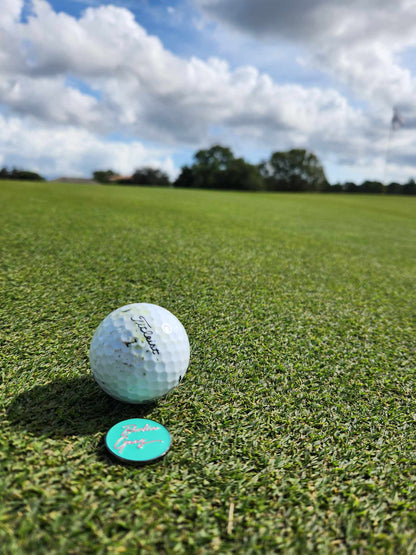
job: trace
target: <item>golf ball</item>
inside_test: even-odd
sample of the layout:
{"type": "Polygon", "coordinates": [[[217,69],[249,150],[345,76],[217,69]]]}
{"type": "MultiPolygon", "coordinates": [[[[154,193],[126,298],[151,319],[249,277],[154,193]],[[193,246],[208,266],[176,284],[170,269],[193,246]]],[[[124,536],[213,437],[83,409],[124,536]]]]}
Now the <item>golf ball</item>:
{"type": "Polygon", "coordinates": [[[187,334],[183,326],[177,318],[167,310],[159,306],[146,303],[136,303],[127,305],[117,309],[108,315],[97,328],[93,337],[90,348],[90,364],[95,380],[104,391],[115,399],[130,403],[143,403],[162,397],[179,384],[188,368],[190,356],[190,347],[187,334]]]}

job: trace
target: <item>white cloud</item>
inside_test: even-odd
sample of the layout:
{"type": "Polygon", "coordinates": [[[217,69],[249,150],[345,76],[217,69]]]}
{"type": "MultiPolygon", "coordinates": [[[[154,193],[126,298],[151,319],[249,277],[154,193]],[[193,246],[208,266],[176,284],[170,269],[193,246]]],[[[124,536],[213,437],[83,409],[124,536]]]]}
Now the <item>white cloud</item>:
{"type": "Polygon", "coordinates": [[[158,38],[149,36],[128,10],[111,6],[88,9],[79,20],[62,13],[56,14],[45,0],[34,0],[33,6],[36,16],[31,18],[27,24],[17,26],[21,41],[30,47],[21,65],[25,72],[6,74],[0,92],[1,98],[15,113],[26,113],[61,124],[65,122],[107,131],[121,126],[150,139],[190,142],[206,138],[211,125],[227,125],[233,128],[266,125],[271,129],[308,133],[329,118],[355,118],[354,110],[348,108],[343,97],[333,90],[308,90],[298,86],[280,86],[253,67],[241,67],[231,71],[226,61],[217,58],[185,60],[175,56],[165,49],[158,38]],[[102,101],[64,86],[64,76],[71,73],[102,93],[102,101]],[[54,97],[54,107],[50,106],[49,97],[54,97]]]}
{"type": "Polygon", "coordinates": [[[42,120],[53,121],[60,124],[79,125],[86,127],[91,127],[99,122],[102,116],[99,112],[97,100],[91,96],[83,94],[77,89],[66,85],[64,79],[60,77],[45,77],[34,79],[27,76],[16,76],[9,79],[5,79],[0,82],[0,101],[7,105],[10,110],[23,114],[29,114],[42,120]]]}
{"type": "Polygon", "coordinates": [[[195,0],[204,10],[206,14],[219,22],[228,24],[244,33],[266,40],[284,40],[305,45],[304,62],[329,73],[351,88],[356,96],[379,105],[390,106],[395,103],[412,104],[416,89],[416,82],[410,71],[400,65],[397,54],[416,44],[416,2],[412,0],[349,0],[339,3],[328,0],[300,0],[290,3],[283,0],[259,0],[254,3],[250,0],[195,0]]]}
{"type": "Polygon", "coordinates": [[[0,149],[2,153],[2,162],[11,165],[24,166],[47,176],[67,175],[74,176],[89,176],[97,169],[110,168],[119,173],[125,175],[132,173],[137,167],[148,166],[160,168],[174,178],[177,174],[170,152],[165,149],[148,148],[138,141],[128,143],[112,140],[103,141],[94,134],[84,129],[71,126],[51,127],[41,126],[27,118],[5,117],[0,115],[0,149]]]}
{"type": "Polygon", "coordinates": [[[17,21],[19,20],[21,12],[23,8],[24,4],[24,0],[2,0],[1,16],[0,21],[0,28],[7,28],[13,25],[17,21]]]}

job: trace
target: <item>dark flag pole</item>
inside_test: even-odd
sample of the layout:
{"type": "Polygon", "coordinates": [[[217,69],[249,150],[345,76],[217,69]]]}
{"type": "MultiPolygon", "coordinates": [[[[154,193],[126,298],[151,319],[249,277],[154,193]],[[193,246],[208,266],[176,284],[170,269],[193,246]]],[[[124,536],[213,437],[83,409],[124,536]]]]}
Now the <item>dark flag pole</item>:
{"type": "Polygon", "coordinates": [[[393,114],[389,128],[388,138],[385,159],[383,177],[383,185],[386,186],[387,172],[390,155],[393,132],[398,130],[405,124],[397,108],[394,107],[393,114]]]}

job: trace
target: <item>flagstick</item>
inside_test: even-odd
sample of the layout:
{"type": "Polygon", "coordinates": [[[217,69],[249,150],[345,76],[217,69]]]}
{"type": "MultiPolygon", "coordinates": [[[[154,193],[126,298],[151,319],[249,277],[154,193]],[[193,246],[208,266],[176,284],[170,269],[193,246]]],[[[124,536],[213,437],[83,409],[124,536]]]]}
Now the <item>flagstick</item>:
{"type": "Polygon", "coordinates": [[[393,126],[394,125],[390,124],[389,129],[388,139],[385,157],[384,169],[383,174],[383,178],[382,182],[385,186],[387,185],[386,180],[388,163],[390,155],[391,139],[392,138],[393,126]]]}
{"type": "MultiPolygon", "coordinates": [[[[383,176],[383,183],[384,187],[387,187],[386,183],[388,164],[390,156],[390,152],[393,132],[395,131],[404,125],[404,123],[398,110],[398,108],[393,108],[393,117],[390,124],[389,131],[387,147],[386,152],[384,169],[383,176]]],[[[384,188],[383,192],[386,192],[384,188]]]]}

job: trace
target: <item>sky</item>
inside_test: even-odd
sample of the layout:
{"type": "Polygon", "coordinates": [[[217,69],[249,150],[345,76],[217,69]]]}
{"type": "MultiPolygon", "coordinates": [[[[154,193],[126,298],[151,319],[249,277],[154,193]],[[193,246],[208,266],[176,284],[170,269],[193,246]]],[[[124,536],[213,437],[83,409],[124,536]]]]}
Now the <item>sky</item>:
{"type": "Polygon", "coordinates": [[[88,177],[97,169],[110,169],[126,176],[143,165],[158,168],[175,178],[184,164],[190,164],[196,150],[218,144],[231,147],[235,155],[256,164],[269,158],[272,152],[302,147],[318,155],[330,182],[379,180],[403,182],[416,177],[416,0],[296,0],[167,0],[0,0],[0,166],[17,167],[36,171],[49,178],[61,176],[88,177]],[[403,124],[391,132],[392,111],[397,109],[403,124]]]}

